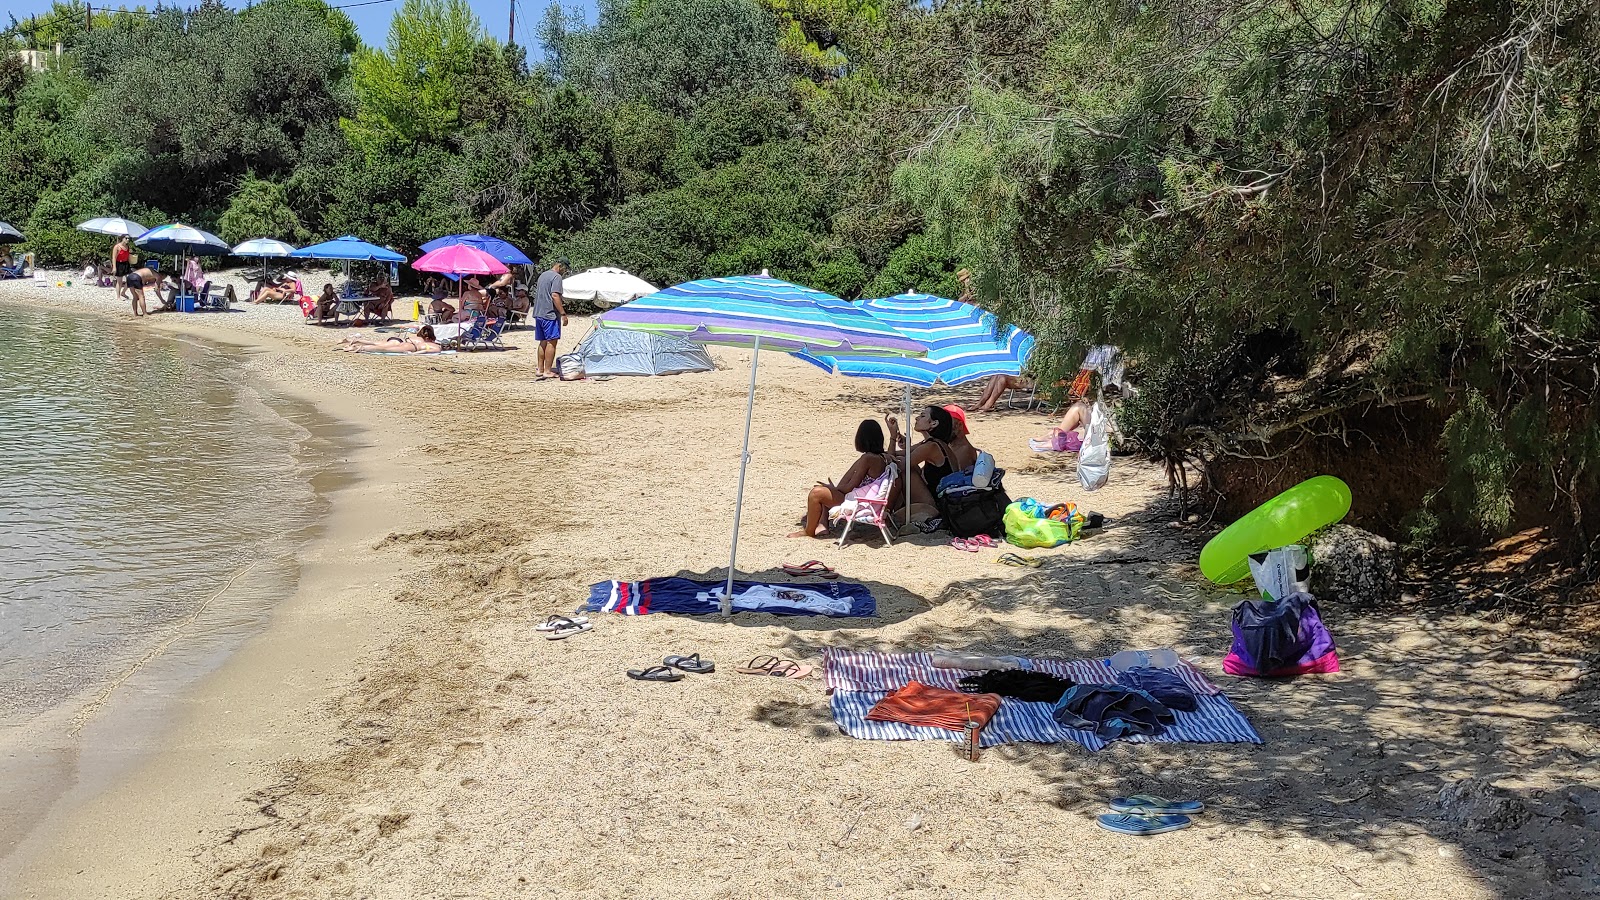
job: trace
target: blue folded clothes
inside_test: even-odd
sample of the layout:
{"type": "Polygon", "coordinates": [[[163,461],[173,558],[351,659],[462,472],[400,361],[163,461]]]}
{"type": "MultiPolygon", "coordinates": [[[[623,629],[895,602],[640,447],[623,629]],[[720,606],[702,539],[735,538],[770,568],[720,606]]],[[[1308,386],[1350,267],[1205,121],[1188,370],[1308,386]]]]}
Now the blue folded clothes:
{"type": "Polygon", "coordinates": [[[1174,670],[1149,667],[1136,667],[1116,674],[1117,683],[1125,687],[1143,691],[1171,710],[1190,712],[1196,711],[1199,706],[1192,690],[1174,670]]]}
{"type": "Polygon", "coordinates": [[[1107,741],[1138,735],[1157,736],[1176,721],[1173,712],[1145,691],[1112,684],[1080,684],[1068,689],[1052,709],[1052,716],[1065,727],[1091,730],[1100,738],[1107,741]]]}
{"type": "Polygon", "coordinates": [[[951,493],[960,493],[974,490],[972,471],[958,471],[950,474],[941,479],[935,493],[940,496],[951,493]]]}

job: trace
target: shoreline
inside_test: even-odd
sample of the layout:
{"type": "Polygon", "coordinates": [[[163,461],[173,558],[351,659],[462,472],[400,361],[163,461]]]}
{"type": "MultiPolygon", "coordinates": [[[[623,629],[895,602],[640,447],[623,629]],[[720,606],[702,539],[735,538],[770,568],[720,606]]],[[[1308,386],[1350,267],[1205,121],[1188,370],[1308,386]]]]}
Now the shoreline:
{"type": "MultiPolygon", "coordinates": [[[[384,536],[378,523],[406,518],[397,505],[373,491],[382,485],[405,485],[412,477],[392,461],[416,446],[416,435],[368,409],[357,394],[340,389],[318,394],[258,362],[261,356],[298,350],[290,340],[164,316],[134,322],[102,303],[72,301],[74,308],[125,327],[146,324],[167,339],[201,342],[238,360],[241,384],[276,414],[307,430],[311,453],[322,457],[309,477],[322,512],[301,549],[292,591],[269,608],[260,629],[230,649],[221,662],[164,697],[129,697],[127,685],[108,690],[98,708],[70,700],[73,748],[61,788],[0,866],[14,889],[0,889],[0,896],[123,896],[159,893],[170,870],[147,882],[116,861],[164,854],[171,849],[161,835],[224,832],[249,781],[286,758],[317,747],[330,736],[313,728],[281,730],[278,711],[294,710],[306,724],[317,721],[316,711],[335,698],[362,657],[385,644],[400,625],[395,614],[380,603],[365,602],[356,616],[340,598],[376,596],[357,587],[385,577],[386,561],[354,565],[326,560],[360,555],[384,536]],[[143,733],[133,747],[118,723],[153,713],[159,721],[138,723],[143,733]]],[[[164,645],[145,662],[155,664],[177,648],[164,645]]],[[[28,299],[7,295],[0,302],[28,303],[28,299]]]]}

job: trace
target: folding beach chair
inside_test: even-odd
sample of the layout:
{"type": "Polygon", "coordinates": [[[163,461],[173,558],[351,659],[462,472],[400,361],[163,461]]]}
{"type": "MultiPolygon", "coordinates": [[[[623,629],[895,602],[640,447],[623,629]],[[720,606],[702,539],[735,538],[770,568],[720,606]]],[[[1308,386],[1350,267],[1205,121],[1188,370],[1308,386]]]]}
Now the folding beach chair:
{"type": "Polygon", "coordinates": [[[898,473],[897,465],[890,463],[876,479],[859,486],[847,495],[844,502],[830,511],[830,522],[845,521],[845,528],[838,541],[838,547],[844,547],[852,526],[859,523],[877,527],[885,540],[886,546],[892,546],[893,541],[888,526],[888,500],[898,473]]]}

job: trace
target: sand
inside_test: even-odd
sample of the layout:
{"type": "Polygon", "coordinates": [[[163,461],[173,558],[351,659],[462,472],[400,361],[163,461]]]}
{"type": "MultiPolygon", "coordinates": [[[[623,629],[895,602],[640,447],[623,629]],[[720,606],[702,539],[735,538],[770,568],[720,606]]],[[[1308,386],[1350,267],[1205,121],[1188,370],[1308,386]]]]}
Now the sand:
{"type": "MultiPolygon", "coordinates": [[[[819,558],[878,594],[879,619],[603,617],[591,633],[552,643],[532,630],[549,613],[571,613],[599,578],[724,573],[750,354],[714,349],[715,373],[572,383],[534,382],[530,335],[511,332],[512,352],[419,360],[332,354],[333,331],[301,324],[298,309],[253,307],[235,314],[153,316],[146,327],[193,332],[257,348],[243,366],[360,428],[357,484],[334,497],[332,523],[271,627],[197,688],[158,751],[114,786],[65,813],[11,893],[21,897],[815,897],[1136,897],[1503,897],[1596,895],[1600,879],[1592,849],[1600,827],[1593,683],[1580,649],[1558,636],[1451,613],[1364,614],[1325,609],[1347,665],[1340,675],[1280,683],[1222,676],[1229,609],[1241,596],[1204,584],[1193,563],[1208,530],[1176,523],[1157,468],[1118,456],[1107,488],[1086,496],[1066,461],[1030,455],[1024,438],[1044,431],[1046,416],[1020,411],[973,417],[974,440],[1004,466],[1011,495],[1081,502],[1113,519],[1102,535],[1040,554],[1041,570],[1014,570],[919,534],[888,547],[789,539],[810,483],[844,471],[856,421],[899,409],[898,387],[830,376],[788,357],[763,353],[739,560],[741,573],[772,576],[782,563],[819,558]],[[1217,680],[1262,733],[1266,745],[1115,745],[1095,755],[1074,746],[996,748],[972,764],[941,743],[854,741],[832,725],[823,683],[737,676],[731,668],[763,652],[817,664],[824,646],[963,649],[1072,658],[1161,644],[1175,647],[1217,680]],[[1203,798],[1210,807],[1193,828],[1150,840],[1116,836],[1093,826],[1107,796],[1137,792],[1203,798]],[[689,651],[717,661],[719,672],[670,685],[630,682],[623,672],[689,651]],[[1500,785],[1464,817],[1447,817],[1439,794],[1482,781],[1500,785]]],[[[128,315],[104,290],[9,284],[0,296],[128,315]]],[[[923,395],[972,404],[973,390],[923,395]]],[[[563,350],[587,330],[575,319],[563,350]]]]}

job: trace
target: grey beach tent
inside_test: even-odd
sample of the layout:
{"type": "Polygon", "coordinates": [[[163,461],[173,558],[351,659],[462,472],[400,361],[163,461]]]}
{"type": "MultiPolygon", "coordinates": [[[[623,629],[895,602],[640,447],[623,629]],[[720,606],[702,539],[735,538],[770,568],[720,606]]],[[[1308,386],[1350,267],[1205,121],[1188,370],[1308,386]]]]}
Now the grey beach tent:
{"type": "Polygon", "coordinates": [[[616,375],[664,375],[694,372],[710,371],[715,367],[703,345],[653,333],[609,328],[596,328],[584,339],[576,350],[587,376],[616,375]]]}

